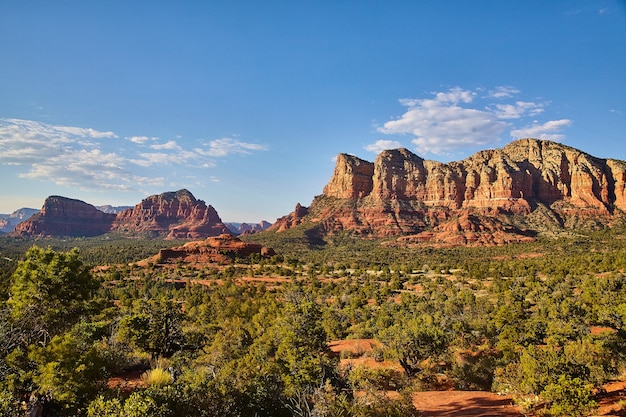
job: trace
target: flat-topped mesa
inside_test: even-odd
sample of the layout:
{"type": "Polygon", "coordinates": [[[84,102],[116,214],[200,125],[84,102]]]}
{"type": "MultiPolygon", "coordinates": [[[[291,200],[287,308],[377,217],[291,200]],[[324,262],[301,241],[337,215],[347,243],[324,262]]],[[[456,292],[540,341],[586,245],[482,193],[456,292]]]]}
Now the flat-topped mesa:
{"type": "MultiPolygon", "coordinates": [[[[315,197],[305,217],[298,216],[299,222],[292,221],[296,216],[290,215],[276,221],[273,230],[283,230],[308,221],[316,224],[327,234],[349,229],[358,234],[381,236],[410,235],[447,229],[442,225],[460,216],[475,215],[471,224],[483,223],[482,231],[492,231],[501,226],[506,233],[519,233],[524,241],[528,236],[526,227],[541,227],[542,219],[552,219],[550,227],[577,227],[583,225],[609,224],[614,215],[622,215],[626,210],[626,161],[596,158],[581,151],[555,142],[533,139],[519,139],[502,148],[481,151],[463,160],[447,163],[425,160],[406,149],[394,149],[381,152],[373,163],[345,154],[340,154],[332,177],[320,196],[315,197]],[[518,221],[529,215],[529,221],[518,221]],[[516,221],[512,215],[520,216],[516,221]]],[[[471,222],[456,223],[462,226],[471,222]]]]}
{"type": "Polygon", "coordinates": [[[17,225],[11,234],[19,236],[35,236],[39,237],[50,236],[94,236],[105,233],[109,230],[116,216],[102,212],[91,205],[82,201],[59,196],[51,196],[46,199],[40,212],[35,214],[17,225]]]}
{"type": "Polygon", "coordinates": [[[263,246],[259,244],[244,242],[238,238],[228,234],[224,234],[217,236],[208,238],[202,241],[194,241],[186,243],[181,246],[170,248],[160,250],[158,255],[152,257],[142,262],[143,263],[151,262],[157,264],[173,264],[181,262],[197,265],[212,263],[229,264],[237,258],[247,258],[253,255],[258,255],[264,258],[268,258],[275,255],[275,251],[271,248],[263,246]]]}
{"type": "Polygon", "coordinates": [[[333,176],[323,192],[323,196],[352,199],[361,199],[368,196],[372,199],[386,201],[397,200],[419,202],[427,206],[437,206],[453,208],[471,207],[478,208],[499,208],[522,213],[530,212],[531,203],[539,202],[550,205],[558,201],[574,206],[594,209],[607,214],[612,207],[622,210],[626,209],[625,178],[624,162],[596,158],[576,149],[552,142],[533,139],[521,139],[499,149],[481,151],[462,161],[447,163],[425,160],[406,149],[385,150],[378,156],[373,164],[353,156],[339,154],[333,176]]]}
{"type": "Polygon", "coordinates": [[[169,192],[148,197],[132,208],[127,209],[118,214],[112,230],[124,233],[130,233],[154,235],[164,235],[169,238],[197,238],[231,233],[223,223],[215,209],[211,205],[207,206],[204,201],[198,200],[188,191],[183,189],[175,192],[169,192]]]}

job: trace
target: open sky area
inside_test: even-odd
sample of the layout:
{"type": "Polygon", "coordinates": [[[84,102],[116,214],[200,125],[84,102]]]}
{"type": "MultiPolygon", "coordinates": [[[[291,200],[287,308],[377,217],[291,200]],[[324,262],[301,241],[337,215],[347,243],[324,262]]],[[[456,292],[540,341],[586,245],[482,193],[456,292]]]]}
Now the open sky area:
{"type": "Polygon", "coordinates": [[[521,137],[545,138],[572,146],[598,157],[626,160],[626,2],[617,0],[459,1],[400,0],[230,1],[64,1],[0,0],[0,214],[24,207],[40,208],[49,194],[79,199],[94,205],[136,205],[146,196],[186,188],[217,210],[223,221],[270,222],[292,211],[298,201],[307,207],[331,177],[337,153],[350,153],[372,162],[383,149],[405,147],[424,158],[445,162],[463,159],[481,149],[501,147],[521,137]]]}

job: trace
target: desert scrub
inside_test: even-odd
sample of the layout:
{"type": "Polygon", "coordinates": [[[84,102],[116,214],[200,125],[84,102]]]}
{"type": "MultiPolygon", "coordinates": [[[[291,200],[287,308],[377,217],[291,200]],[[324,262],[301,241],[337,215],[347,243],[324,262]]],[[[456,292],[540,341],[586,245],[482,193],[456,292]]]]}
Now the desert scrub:
{"type": "Polygon", "coordinates": [[[155,386],[162,386],[171,384],[173,381],[173,377],[170,372],[160,367],[155,368],[144,372],[141,376],[141,380],[145,385],[146,387],[155,386]]]}

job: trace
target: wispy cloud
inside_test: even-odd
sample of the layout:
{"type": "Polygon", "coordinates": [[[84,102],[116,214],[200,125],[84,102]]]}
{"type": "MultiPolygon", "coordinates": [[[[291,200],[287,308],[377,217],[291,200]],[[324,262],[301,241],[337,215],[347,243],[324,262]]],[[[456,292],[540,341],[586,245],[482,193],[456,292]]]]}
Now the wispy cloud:
{"type": "Polygon", "coordinates": [[[171,140],[167,142],[162,144],[158,144],[150,145],[150,148],[157,150],[182,150],[182,149],[176,142],[176,141],[171,140]]]}
{"type": "Polygon", "coordinates": [[[561,141],[564,139],[564,135],[560,131],[564,128],[569,126],[572,124],[572,120],[568,119],[561,119],[559,120],[554,120],[542,123],[535,121],[529,126],[511,131],[511,136],[519,138],[528,137],[556,141],[561,141]]]}
{"type": "MultiPolygon", "coordinates": [[[[422,153],[449,154],[459,150],[479,146],[488,146],[498,143],[505,132],[509,131],[512,137],[533,137],[556,140],[562,140],[564,136],[560,132],[572,122],[568,119],[547,121],[542,124],[535,122],[522,128],[513,123],[529,123],[528,118],[537,116],[544,113],[547,103],[512,99],[522,92],[513,86],[499,86],[484,93],[484,89],[468,90],[457,87],[444,91],[431,93],[431,98],[412,98],[399,100],[400,104],[408,109],[399,117],[389,121],[377,129],[380,133],[392,135],[408,135],[412,137],[411,142],[417,151],[422,153]]],[[[366,147],[373,150],[377,149],[377,142],[366,147]]]]}
{"type": "Polygon", "coordinates": [[[158,138],[153,138],[146,136],[134,136],[127,138],[127,139],[134,143],[139,144],[144,144],[151,141],[155,140],[158,138]]]}
{"type": "Polygon", "coordinates": [[[510,86],[498,86],[488,92],[488,97],[495,98],[503,98],[512,97],[515,95],[520,93],[520,90],[514,87],[510,86]]]}
{"type": "Polygon", "coordinates": [[[0,164],[24,167],[18,177],[52,182],[59,185],[74,187],[86,190],[136,190],[140,187],[160,187],[171,182],[168,178],[171,169],[163,170],[164,166],[179,166],[188,169],[202,169],[215,168],[217,158],[234,153],[243,154],[266,149],[266,147],[227,138],[218,139],[205,144],[198,141],[190,149],[174,140],[162,140],[158,138],[140,135],[127,137],[123,150],[110,142],[119,136],[112,131],[100,131],[90,128],[52,125],[30,120],[0,119],[0,164]]]}
{"type": "Polygon", "coordinates": [[[375,153],[377,154],[385,150],[401,148],[402,144],[398,141],[388,140],[379,140],[374,143],[367,145],[363,148],[369,152],[375,153]]]}
{"type": "Polygon", "coordinates": [[[412,142],[419,152],[444,153],[450,152],[462,147],[473,145],[484,145],[497,142],[507,126],[491,111],[464,106],[473,102],[476,92],[454,88],[446,92],[433,93],[434,98],[428,99],[404,99],[399,102],[409,108],[400,118],[386,122],[378,131],[385,134],[407,134],[415,136],[412,142]]]}
{"type": "Polygon", "coordinates": [[[232,154],[249,154],[253,151],[263,151],[267,150],[267,147],[262,145],[251,143],[247,143],[231,138],[222,138],[209,141],[206,146],[198,150],[200,152],[205,155],[215,157],[223,157],[232,154]]]}
{"type": "Polygon", "coordinates": [[[524,116],[534,116],[544,112],[544,105],[540,103],[527,102],[523,101],[518,101],[513,104],[496,104],[493,111],[496,116],[501,119],[518,119],[524,116]]]}

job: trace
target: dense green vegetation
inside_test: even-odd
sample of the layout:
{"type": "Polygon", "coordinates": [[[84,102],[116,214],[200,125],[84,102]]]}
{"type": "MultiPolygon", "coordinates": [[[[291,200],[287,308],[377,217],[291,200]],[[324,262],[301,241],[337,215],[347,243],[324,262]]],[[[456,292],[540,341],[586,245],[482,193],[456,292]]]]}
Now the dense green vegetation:
{"type": "Polygon", "coordinates": [[[487,390],[512,394],[518,403],[536,414],[559,416],[587,415],[597,406],[597,394],[605,382],[626,376],[626,241],[622,230],[600,231],[593,234],[503,247],[402,247],[392,241],[356,240],[346,235],[324,241],[295,230],[284,235],[262,234],[247,237],[278,250],[272,259],[238,259],[230,266],[208,265],[198,270],[186,265],[138,267],[133,263],[177,242],[107,239],[77,239],[64,241],[0,239],[0,254],[3,258],[0,321],[0,415],[23,416],[26,408],[60,416],[419,416],[411,403],[411,391],[449,388],[487,390]],[[376,360],[398,362],[400,369],[340,366],[340,358],[329,350],[328,341],[343,339],[375,339],[383,344],[368,353],[376,360]],[[107,384],[108,378],[142,374],[142,384],[136,387],[107,384]],[[385,389],[401,393],[395,398],[384,394],[385,389]],[[98,265],[112,265],[108,268],[91,269],[98,265]]]}

